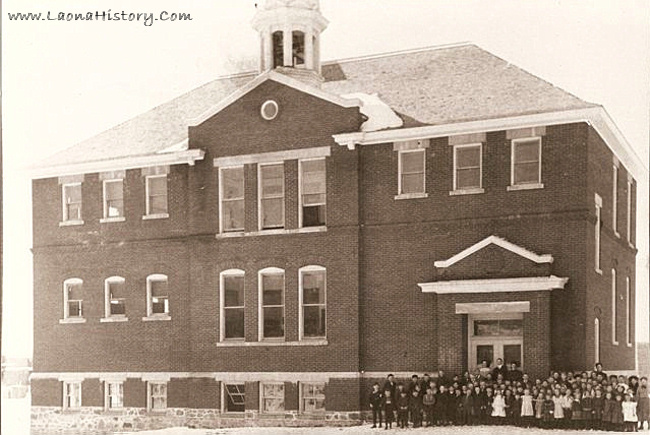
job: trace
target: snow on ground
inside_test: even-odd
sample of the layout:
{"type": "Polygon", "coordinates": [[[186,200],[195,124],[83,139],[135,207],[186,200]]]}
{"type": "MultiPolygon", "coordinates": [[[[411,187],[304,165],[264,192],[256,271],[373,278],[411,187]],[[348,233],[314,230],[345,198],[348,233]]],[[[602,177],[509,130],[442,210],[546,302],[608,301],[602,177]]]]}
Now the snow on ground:
{"type": "Polygon", "coordinates": [[[5,435],[29,435],[30,415],[30,410],[31,396],[28,394],[25,398],[19,399],[14,399],[2,398],[1,403],[1,433],[5,435]]]}

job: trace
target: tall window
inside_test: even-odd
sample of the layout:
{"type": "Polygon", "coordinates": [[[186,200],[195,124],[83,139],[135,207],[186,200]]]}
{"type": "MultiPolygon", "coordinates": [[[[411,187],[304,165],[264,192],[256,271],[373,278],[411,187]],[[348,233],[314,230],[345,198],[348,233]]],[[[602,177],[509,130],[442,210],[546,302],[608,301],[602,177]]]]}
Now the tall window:
{"type": "Polygon", "coordinates": [[[283,269],[269,268],[259,272],[260,298],[260,339],[271,338],[284,338],[284,291],[285,279],[283,269]]]}
{"type": "Polygon", "coordinates": [[[261,411],[264,413],[270,413],[283,412],[285,408],[284,399],[284,383],[263,383],[261,386],[261,411]]]}
{"type": "Polygon", "coordinates": [[[302,227],[321,226],[326,225],[326,168],[325,159],[312,160],[300,161],[300,181],[301,219],[302,227]]]}
{"type": "Polygon", "coordinates": [[[123,179],[112,179],[110,180],[104,180],[103,184],[104,194],[104,218],[108,219],[113,218],[119,218],[124,217],[124,207],[123,184],[123,179]]]}
{"type": "Polygon", "coordinates": [[[460,145],[454,146],[454,190],[465,190],[478,189],[482,188],[482,144],[472,144],[468,145],[460,145]]]}
{"type": "Polygon", "coordinates": [[[300,297],[301,307],[300,338],[321,338],[326,336],[326,269],[319,266],[308,266],[300,269],[300,297]]]}
{"type": "Polygon", "coordinates": [[[67,222],[82,221],[82,194],[81,183],[62,184],[63,212],[63,221],[67,222]]]}
{"type": "Polygon", "coordinates": [[[292,66],[304,66],[305,62],[305,34],[300,31],[292,31],[292,66]]]}
{"type": "Polygon", "coordinates": [[[612,196],[612,228],[616,235],[619,236],[617,225],[617,213],[618,207],[617,209],[618,193],[618,168],[615,164],[613,167],[613,178],[612,185],[613,183],[612,196]]]}
{"type": "Polygon", "coordinates": [[[220,168],[219,172],[220,176],[220,192],[221,232],[244,231],[244,166],[239,167],[225,168],[220,168]]]}
{"type": "Polygon", "coordinates": [[[83,319],[83,280],[76,278],[72,278],[64,281],[63,287],[64,305],[64,319],[83,319]]]}
{"type": "Polygon", "coordinates": [[[234,412],[239,413],[243,413],[245,410],[245,384],[223,384],[223,390],[222,411],[230,413],[234,412]]]}
{"type": "Polygon", "coordinates": [[[273,53],[273,68],[279,67],[284,65],[284,55],[283,32],[281,31],[276,31],[272,33],[273,53]]]}
{"type": "Polygon", "coordinates": [[[122,409],[124,406],[124,399],[123,382],[105,381],[105,409],[110,410],[122,409]]]}
{"type": "Polygon", "coordinates": [[[595,194],[595,211],[596,217],[594,233],[595,235],[595,269],[597,273],[602,273],[600,266],[601,242],[601,217],[602,201],[601,197],[597,194],[595,194]]]}
{"type": "Polygon", "coordinates": [[[632,327],[632,322],[633,316],[631,315],[633,312],[633,301],[631,292],[630,279],[629,275],[626,279],[626,342],[628,346],[632,346],[632,333],[631,335],[632,327]]]}
{"type": "Polygon", "coordinates": [[[75,381],[73,382],[63,382],[64,398],[63,409],[75,410],[80,409],[82,401],[81,394],[81,381],[75,381]]]}
{"type": "Polygon", "coordinates": [[[614,345],[618,345],[617,328],[617,302],[618,298],[617,295],[616,274],[616,270],[612,268],[611,275],[611,299],[612,311],[611,315],[612,329],[612,342],[614,345]]]}
{"type": "Polygon", "coordinates": [[[121,277],[116,276],[105,279],[105,318],[117,318],[126,319],[126,311],[125,306],[126,296],[125,279],[121,277]]]}
{"type": "Polygon", "coordinates": [[[399,151],[399,195],[417,194],[421,194],[425,193],[425,149],[417,149],[415,150],[403,150],[399,151]]]}
{"type": "Polygon", "coordinates": [[[168,276],[161,274],[148,275],[146,282],[147,288],[147,316],[152,317],[161,316],[166,318],[169,314],[169,295],[168,276]]]}
{"type": "Polygon", "coordinates": [[[148,382],[148,387],[147,391],[148,395],[148,411],[156,411],[165,410],[167,407],[167,383],[163,382],[148,382]]]}
{"type": "Polygon", "coordinates": [[[221,309],[220,322],[220,336],[221,340],[234,339],[244,339],[244,310],[245,306],[244,297],[244,280],[245,276],[243,270],[232,269],[220,273],[220,305],[221,309]]]}
{"type": "Polygon", "coordinates": [[[598,318],[594,318],[594,361],[600,361],[600,323],[598,318]]]}
{"type": "Polygon", "coordinates": [[[512,163],[511,174],[511,183],[513,186],[518,185],[534,185],[541,184],[541,138],[537,137],[532,138],[512,139],[512,150],[511,159],[512,163]]]}
{"type": "Polygon", "coordinates": [[[631,226],[632,218],[631,220],[632,208],[631,206],[632,202],[632,180],[628,175],[627,186],[627,210],[626,221],[627,219],[626,226],[626,234],[628,242],[632,244],[631,233],[631,226]]]}
{"type": "Polygon", "coordinates": [[[168,212],[168,200],[167,175],[146,176],[146,215],[151,216],[167,216],[168,212]]]}
{"type": "Polygon", "coordinates": [[[282,162],[281,164],[259,165],[259,190],[260,206],[259,215],[260,229],[275,229],[284,227],[284,166],[282,162]]]}
{"type": "Polygon", "coordinates": [[[301,398],[300,403],[300,410],[305,413],[310,413],[325,412],[325,395],[324,393],[325,383],[300,383],[300,394],[301,398]]]}

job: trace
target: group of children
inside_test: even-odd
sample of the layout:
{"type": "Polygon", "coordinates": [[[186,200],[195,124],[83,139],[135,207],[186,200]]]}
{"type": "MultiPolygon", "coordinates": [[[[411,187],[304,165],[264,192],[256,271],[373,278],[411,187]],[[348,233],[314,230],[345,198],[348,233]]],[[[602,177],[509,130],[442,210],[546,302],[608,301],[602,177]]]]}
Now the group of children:
{"type": "Polygon", "coordinates": [[[499,360],[495,369],[490,369],[485,362],[474,372],[448,379],[442,371],[434,379],[427,374],[421,379],[415,374],[409,383],[396,382],[392,374],[388,376],[382,388],[375,382],[369,399],[373,417],[373,429],[384,424],[385,429],[391,429],[394,422],[399,428],[430,426],[443,425],[498,425],[503,424],[527,427],[589,429],[634,432],[644,428],[644,422],[650,427],[650,397],[646,377],[607,376],[599,362],[591,372],[554,372],[546,379],[531,380],[512,364],[509,370],[499,360]]]}

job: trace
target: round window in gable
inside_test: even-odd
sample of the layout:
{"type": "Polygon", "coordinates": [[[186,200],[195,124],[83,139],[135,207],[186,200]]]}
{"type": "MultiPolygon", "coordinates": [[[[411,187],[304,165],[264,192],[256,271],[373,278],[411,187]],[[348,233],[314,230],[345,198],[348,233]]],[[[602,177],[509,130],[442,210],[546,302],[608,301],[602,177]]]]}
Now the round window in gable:
{"type": "Polygon", "coordinates": [[[260,110],[262,117],[266,120],[272,120],[276,118],[278,114],[279,108],[277,103],[273,100],[268,100],[263,103],[260,110]]]}

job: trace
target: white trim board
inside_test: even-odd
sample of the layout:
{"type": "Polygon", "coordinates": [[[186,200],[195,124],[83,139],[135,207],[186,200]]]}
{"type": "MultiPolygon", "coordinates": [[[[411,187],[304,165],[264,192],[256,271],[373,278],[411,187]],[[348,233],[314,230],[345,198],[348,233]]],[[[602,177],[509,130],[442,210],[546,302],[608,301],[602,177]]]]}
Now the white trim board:
{"type": "Polygon", "coordinates": [[[324,146],[322,147],[306,148],[273,152],[251,154],[230,156],[214,158],[213,163],[214,167],[222,167],[241,166],[246,164],[261,163],[276,163],[283,162],[287,160],[293,160],[310,159],[328,157],[331,155],[331,146],[324,146]]]}
{"type": "Polygon", "coordinates": [[[450,294],[498,293],[505,292],[548,291],[555,289],[563,289],[569,278],[563,278],[551,275],[547,277],[504,278],[502,279],[482,279],[464,280],[442,281],[423,283],[418,284],[423,293],[450,294]]]}
{"type": "Polygon", "coordinates": [[[553,263],[553,258],[550,254],[540,255],[533,253],[533,252],[494,235],[492,235],[469,247],[446,260],[436,261],[434,262],[434,266],[438,268],[446,268],[464,259],[486,247],[493,244],[512,252],[520,256],[539,264],[542,263],[553,263]]]}
{"type": "Polygon", "coordinates": [[[519,313],[530,312],[530,301],[518,301],[514,302],[498,302],[476,303],[455,303],[455,314],[483,314],[487,313],[491,314],[504,313],[519,313]]]}

